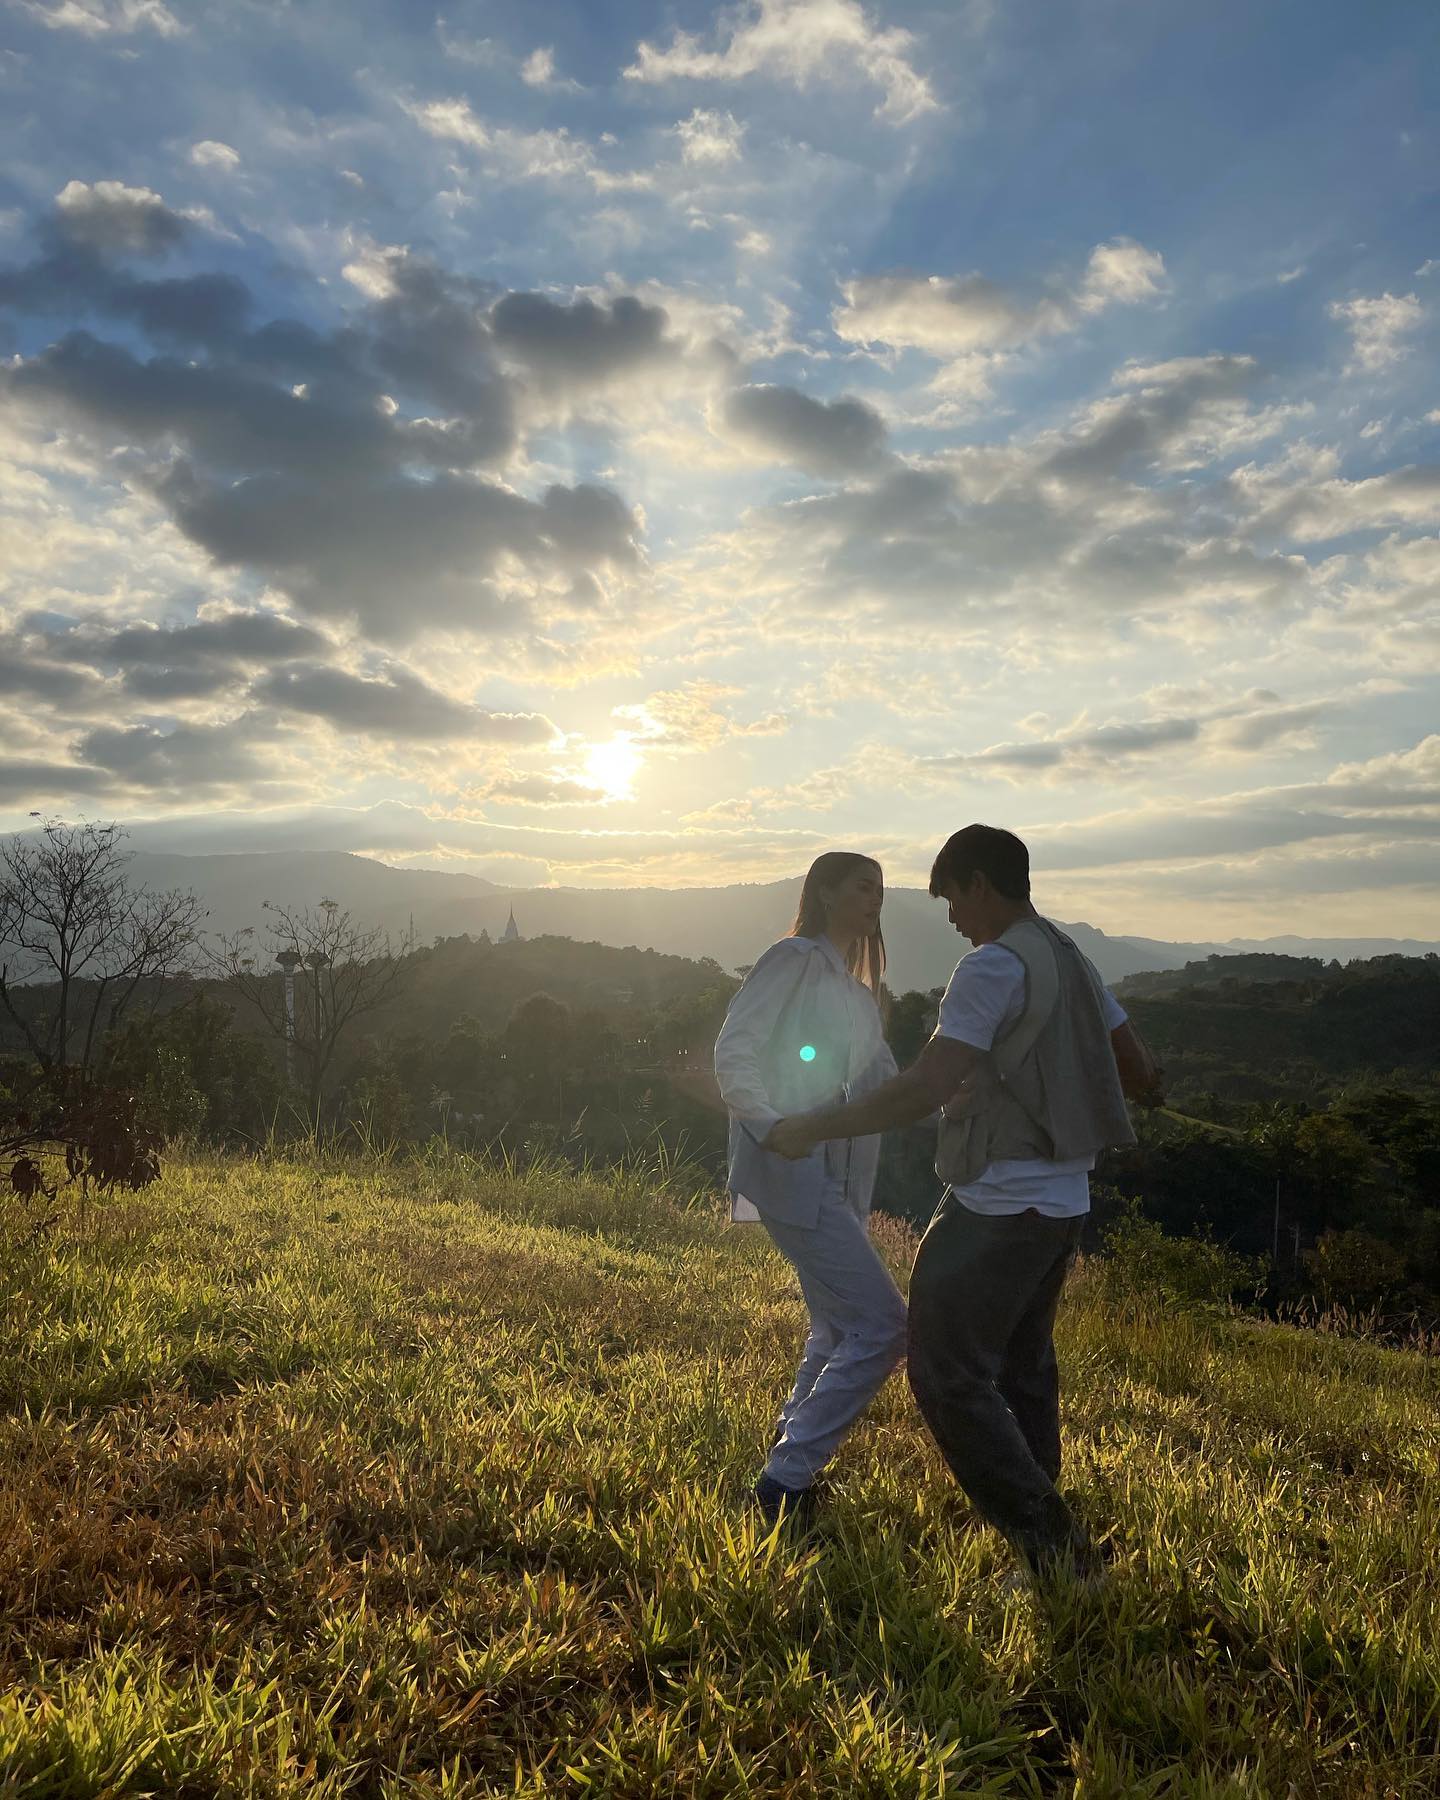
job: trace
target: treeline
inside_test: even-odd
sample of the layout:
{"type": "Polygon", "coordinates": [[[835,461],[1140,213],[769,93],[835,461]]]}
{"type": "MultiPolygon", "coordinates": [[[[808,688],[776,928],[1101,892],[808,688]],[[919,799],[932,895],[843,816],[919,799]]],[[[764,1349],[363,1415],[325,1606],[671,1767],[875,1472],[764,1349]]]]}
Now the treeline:
{"type": "Polygon", "coordinates": [[[1433,1079],[1440,1064],[1440,957],[1383,957],[1345,965],[1285,956],[1248,955],[1231,958],[1212,957],[1179,971],[1131,976],[1119,986],[1120,997],[1137,1024],[1164,1053],[1172,1096],[1191,1109],[1234,1119],[1254,1103],[1326,1104],[1360,1079],[1406,1088],[1433,1079]]]}
{"type": "MultiPolygon", "coordinates": [[[[737,982],[715,963],[552,938],[504,944],[462,936],[404,949],[394,961],[397,978],[378,1002],[339,1033],[313,1096],[309,1084],[317,1000],[303,967],[294,981],[293,1018],[287,1029],[283,973],[258,956],[240,980],[186,971],[143,985],[125,1016],[97,1033],[89,1060],[96,1080],[135,1092],[144,1119],[163,1133],[240,1145],[298,1131],[359,1132],[369,1141],[414,1141],[441,1130],[470,1143],[568,1145],[575,1155],[611,1155],[639,1136],[660,1136],[712,1160],[725,1140],[716,1098],[704,1085],[710,1050],[737,982]]],[[[38,982],[14,995],[22,1020],[0,1019],[0,1074],[13,1098],[36,1072],[25,1030],[49,1031],[59,1010],[55,983],[38,982]]],[[[89,1016],[93,982],[74,981],[68,1007],[89,1016]]]]}

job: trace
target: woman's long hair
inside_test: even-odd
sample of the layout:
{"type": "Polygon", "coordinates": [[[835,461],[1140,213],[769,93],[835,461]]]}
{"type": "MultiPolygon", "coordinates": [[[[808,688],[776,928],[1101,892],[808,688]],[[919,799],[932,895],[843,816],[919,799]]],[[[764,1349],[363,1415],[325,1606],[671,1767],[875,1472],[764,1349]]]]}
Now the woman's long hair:
{"type": "MultiPolygon", "coordinates": [[[[880,872],[880,866],[874,857],[854,851],[834,851],[821,854],[810,867],[803,884],[797,914],[790,935],[817,937],[825,934],[829,910],[822,895],[822,889],[835,887],[859,866],[868,865],[880,872]]],[[[886,963],[883,933],[878,923],[873,933],[852,945],[847,955],[847,966],[851,974],[870,988],[878,1002],[886,963]]]]}

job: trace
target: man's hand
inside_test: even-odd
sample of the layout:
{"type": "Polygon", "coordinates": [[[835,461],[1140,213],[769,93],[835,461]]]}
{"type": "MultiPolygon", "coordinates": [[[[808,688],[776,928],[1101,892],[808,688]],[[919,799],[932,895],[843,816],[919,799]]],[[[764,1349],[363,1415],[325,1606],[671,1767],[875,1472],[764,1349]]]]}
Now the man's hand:
{"type": "Polygon", "coordinates": [[[946,1119],[956,1121],[969,1117],[982,1110],[994,1088],[994,1076],[988,1065],[978,1063],[966,1076],[941,1109],[946,1119]]]}
{"type": "Polygon", "coordinates": [[[1147,1110],[1164,1104],[1164,1071],[1158,1063],[1148,1045],[1133,1024],[1128,1020],[1111,1033],[1111,1041],[1125,1097],[1147,1110]]]}
{"type": "Polygon", "coordinates": [[[770,1130],[761,1147],[791,1160],[800,1160],[808,1154],[819,1140],[804,1115],[780,1119],[770,1130]]]}

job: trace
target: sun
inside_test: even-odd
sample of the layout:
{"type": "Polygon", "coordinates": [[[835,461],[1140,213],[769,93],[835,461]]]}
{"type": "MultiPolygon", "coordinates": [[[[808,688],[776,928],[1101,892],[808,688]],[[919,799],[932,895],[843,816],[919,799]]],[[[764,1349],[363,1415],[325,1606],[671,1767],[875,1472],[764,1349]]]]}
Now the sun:
{"type": "Polygon", "coordinates": [[[631,797],[633,780],[644,760],[627,734],[617,734],[610,742],[591,745],[585,755],[584,769],[587,779],[604,790],[608,798],[622,799],[631,797]]]}

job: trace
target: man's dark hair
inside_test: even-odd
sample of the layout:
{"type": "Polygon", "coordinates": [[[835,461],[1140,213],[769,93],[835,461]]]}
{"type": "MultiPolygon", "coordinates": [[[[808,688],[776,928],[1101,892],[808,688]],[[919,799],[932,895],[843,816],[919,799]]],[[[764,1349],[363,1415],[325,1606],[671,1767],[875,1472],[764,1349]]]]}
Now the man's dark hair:
{"type": "Polygon", "coordinates": [[[947,840],[934,861],[929,886],[930,896],[939,898],[943,882],[950,881],[961,887],[967,886],[976,873],[984,873],[999,894],[1010,900],[1024,900],[1030,897],[1029,856],[1026,844],[1011,832],[976,822],[955,833],[947,840]]]}

